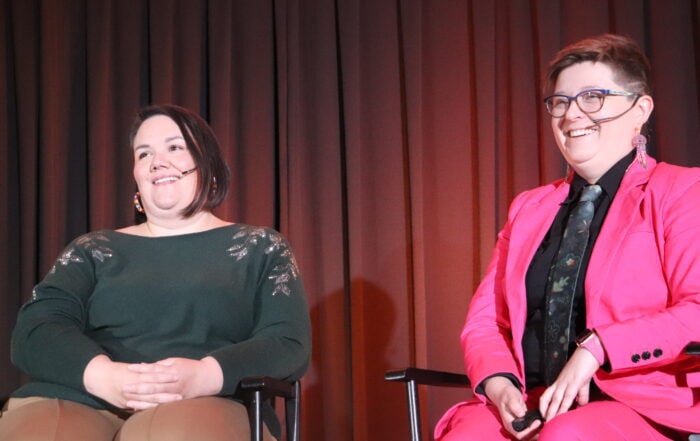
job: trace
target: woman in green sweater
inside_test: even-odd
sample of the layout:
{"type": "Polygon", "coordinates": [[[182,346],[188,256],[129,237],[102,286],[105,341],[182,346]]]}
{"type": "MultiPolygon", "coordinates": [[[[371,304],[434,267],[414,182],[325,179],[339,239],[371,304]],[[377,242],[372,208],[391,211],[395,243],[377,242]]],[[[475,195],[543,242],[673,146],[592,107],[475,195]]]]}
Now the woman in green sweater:
{"type": "MultiPolygon", "coordinates": [[[[215,216],[211,211],[225,199],[230,175],[212,130],[198,115],[179,107],[167,105],[145,108],[139,114],[129,137],[134,157],[134,177],[139,191],[134,196],[135,209],[145,217],[145,222],[114,231],[96,231],[77,238],[61,254],[45,278],[34,289],[31,300],[21,308],[12,339],[12,361],[32,379],[13,394],[0,417],[0,440],[49,440],[102,441],[178,440],[225,441],[250,439],[246,408],[230,398],[242,376],[265,375],[292,380],[304,375],[310,356],[310,324],[303,286],[294,257],[285,239],[275,230],[228,222],[215,216]]],[[[265,438],[279,437],[279,427],[273,413],[266,417],[265,438]]]]}

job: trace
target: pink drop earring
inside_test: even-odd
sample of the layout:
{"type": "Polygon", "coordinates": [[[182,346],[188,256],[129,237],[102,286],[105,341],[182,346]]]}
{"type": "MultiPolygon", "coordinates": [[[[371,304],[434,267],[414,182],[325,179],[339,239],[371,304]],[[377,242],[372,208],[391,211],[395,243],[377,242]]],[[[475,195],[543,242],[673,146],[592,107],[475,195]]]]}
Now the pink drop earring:
{"type": "Polygon", "coordinates": [[[636,150],[636,161],[639,162],[645,169],[647,166],[646,158],[647,154],[646,147],[647,141],[646,137],[640,133],[639,133],[634,136],[632,140],[632,144],[636,150]]]}

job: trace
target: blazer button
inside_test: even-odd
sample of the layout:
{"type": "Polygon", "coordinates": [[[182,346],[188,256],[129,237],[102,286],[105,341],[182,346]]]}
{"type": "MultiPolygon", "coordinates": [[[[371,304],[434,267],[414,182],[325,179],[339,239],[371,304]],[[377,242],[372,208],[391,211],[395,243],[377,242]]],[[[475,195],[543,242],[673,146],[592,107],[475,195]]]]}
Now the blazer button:
{"type": "Polygon", "coordinates": [[[639,354],[634,354],[633,356],[632,354],[631,360],[633,363],[637,363],[639,362],[641,358],[639,354]]]}
{"type": "Polygon", "coordinates": [[[664,352],[660,349],[658,348],[653,351],[653,356],[657,358],[661,357],[663,353],[664,352]]]}
{"type": "Polygon", "coordinates": [[[651,358],[651,353],[647,351],[644,351],[642,354],[642,358],[645,360],[647,360],[651,358]]]}

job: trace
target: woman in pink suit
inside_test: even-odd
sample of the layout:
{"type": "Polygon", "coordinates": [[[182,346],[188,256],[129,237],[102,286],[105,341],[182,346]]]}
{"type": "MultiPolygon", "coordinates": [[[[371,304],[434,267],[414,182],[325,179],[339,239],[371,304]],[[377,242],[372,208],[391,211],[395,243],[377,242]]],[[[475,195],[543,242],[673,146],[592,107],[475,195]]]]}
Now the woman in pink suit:
{"type": "Polygon", "coordinates": [[[700,169],[671,166],[646,156],[644,128],[653,109],[647,60],[633,40],[615,35],[603,35],[572,44],[559,52],[551,63],[545,80],[546,104],[556,142],[571,171],[565,179],[520,194],[512,204],[485,277],[473,297],[461,338],[467,373],[474,386],[475,398],[450,408],[437,425],[434,436],[440,441],[536,439],[543,440],[681,440],[688,432],[700,432],[700,363],[682,351],[689,341],[700,339],[700,169]],[[535,419],[521,420],[528,412],[535,419]]]}

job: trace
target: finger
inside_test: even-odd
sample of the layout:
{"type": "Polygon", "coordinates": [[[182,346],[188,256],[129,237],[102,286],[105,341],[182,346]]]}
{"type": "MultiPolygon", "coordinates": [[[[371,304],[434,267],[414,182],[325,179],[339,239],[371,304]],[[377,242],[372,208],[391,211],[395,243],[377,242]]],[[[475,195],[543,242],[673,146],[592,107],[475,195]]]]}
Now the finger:
{"type": "Polygon", "coordinates": [[[178,382],[180,378],[178,374],[172,373],[140,373],[137,377],[133,378],[129,384],[160,384],[173,383],[178,382]]]}
{"type": "Polygon", "coordinates": [[[587,384],[579,390],[577,397],[577,401],[578,405],[582,406],[588,404],[590,400],[590,389],[589,384],[587,384]]]}
{"type": "Polygon", "coordinates": [[[183,398],[182,394],[167,393],[141,394],[125,393],[124,396],[127,400],[127,406],[131,407],[130,403],[141,403],[160,404],[182,400],[183,398]]]}
{"type": "Polygon", "coordinates": [[[501,410],[502,414],[504,412],[511,415],[521,416],[527,409],[527,407],[523,395],[520,390],[513,387],[511,387],[503,394],[499,401],[498,406],[501,410]]]}
{"type": "Polygon", "coordinates": [[[551,386],[551,392],[548,397],[548,401],[543,402],[541,397],[540,402],[540,410],[545,420],[548,421],[552,418],[557,415],[562,401],[563,392],[560,391],[556,385],[551,386]]]}
{"type": "Polygon", "coordinates": [[[522,417],[527,411],[527,406],[521,394],[517,396],[512,398],[506,401],[505,405],[506,407],[506,411],[512,415],[516,417],[522,417]]]}
{"type": "Polygon", "coordinates": [[[135,410],[145,410],[150,408],[154,408],[160,404],[158,403],[145,402],[136,400],[131,400],[126,402],[126,407],[135,410]]]}
{"type": "Polygon", "coordinates": [[[539,399],[539,408],[542,415],[546,417],[546,411],[549,406],[552,396],[553,390],[551,386],[547,388],[542,394],[539,399]]]}
{"type": "Polygon", "coordinates": [[[558,415],[566,412],[570,409],[574,402],[577,396],[577,391],[570,391],[566,390],[564,394],[560,403],[560,405],[556,413],[558,415]]]}
{"type": "MultiPolygon", "coordinates": [[[[130,400],[126,402],[126,407],[138,411],[145,410],[153,408],[165,403],[145,401],[135,400],[130,400]]],[[[171,401],[176,401],[175,399],[171,401]]]]}
{"type": "Polygon", "coordinates": [[[558,387],[554,394],[554,397],[547,412],[552,411],[552,415],[548,419],[566,412],[570,409],[578,395],[580,389],[577,390],[572,384],[563,384],[558,387]]]}
{"type": "Polygon", "coordinates": [[[175,359],[169,358],[168,359],[160,360],[156,362],[157,365],[164,366],[168,366],[166,367],[173,366],[175,363],[175,359]]]}
{"type": "Polygon", "coordinates": [[[122,392],[125,393],[145,394],[162,393],[171,393],[177,389],[177,382],[157,382],[153,383],[149,382],[144,382],[142,383],[135,383],[127,384],[122,387],[122,392]]]}
{"type": "Polygon", "coordinates": [[[525,417],[527,410],[527,406],[523,397],[522,394],[518,393],[510,397],[503,404],[503,408],[501,411],[502,418],[508,431],[519,439],[523,439],[521,435],[529,428],[521,428],[518,432],[514,426],[514,422],[517,418],[521,418],[525,417]]]}
{"type": "Polygon", "coordinates": [[[547,411],[550,405],[552,397],[553,391],[551,387],[548,387],[543,393],[540,397],[539,402],[539,406],[538,406],[542,416],[547,420],[547,411]]]}
{"type": "Polygon", "coordinates": [[[516,438],[520,440],[531,439],[533,433],[538,432],[542,424],[541,420],[535,420],[525,429],[520,431],[516,431],[512,426],[512,421],[508,423],[506,427],[507,431],[511,434],[516,438]]]}
{"type": "Polygon", "coordinates": [[[536,432],[541,428],[542,424],[543,423],[539,420],[535,420],[528,428],[518,434],[520,440],[521,439],[531,439],[532,434],[536,432]]]}
{"type": "Polygon", "coordinates": [[[144,373],[157,373],[168,372],[167,366],[154,363],[140,363],[136,364],[128,364],[127,369],[133,372],[144,373]]]}

